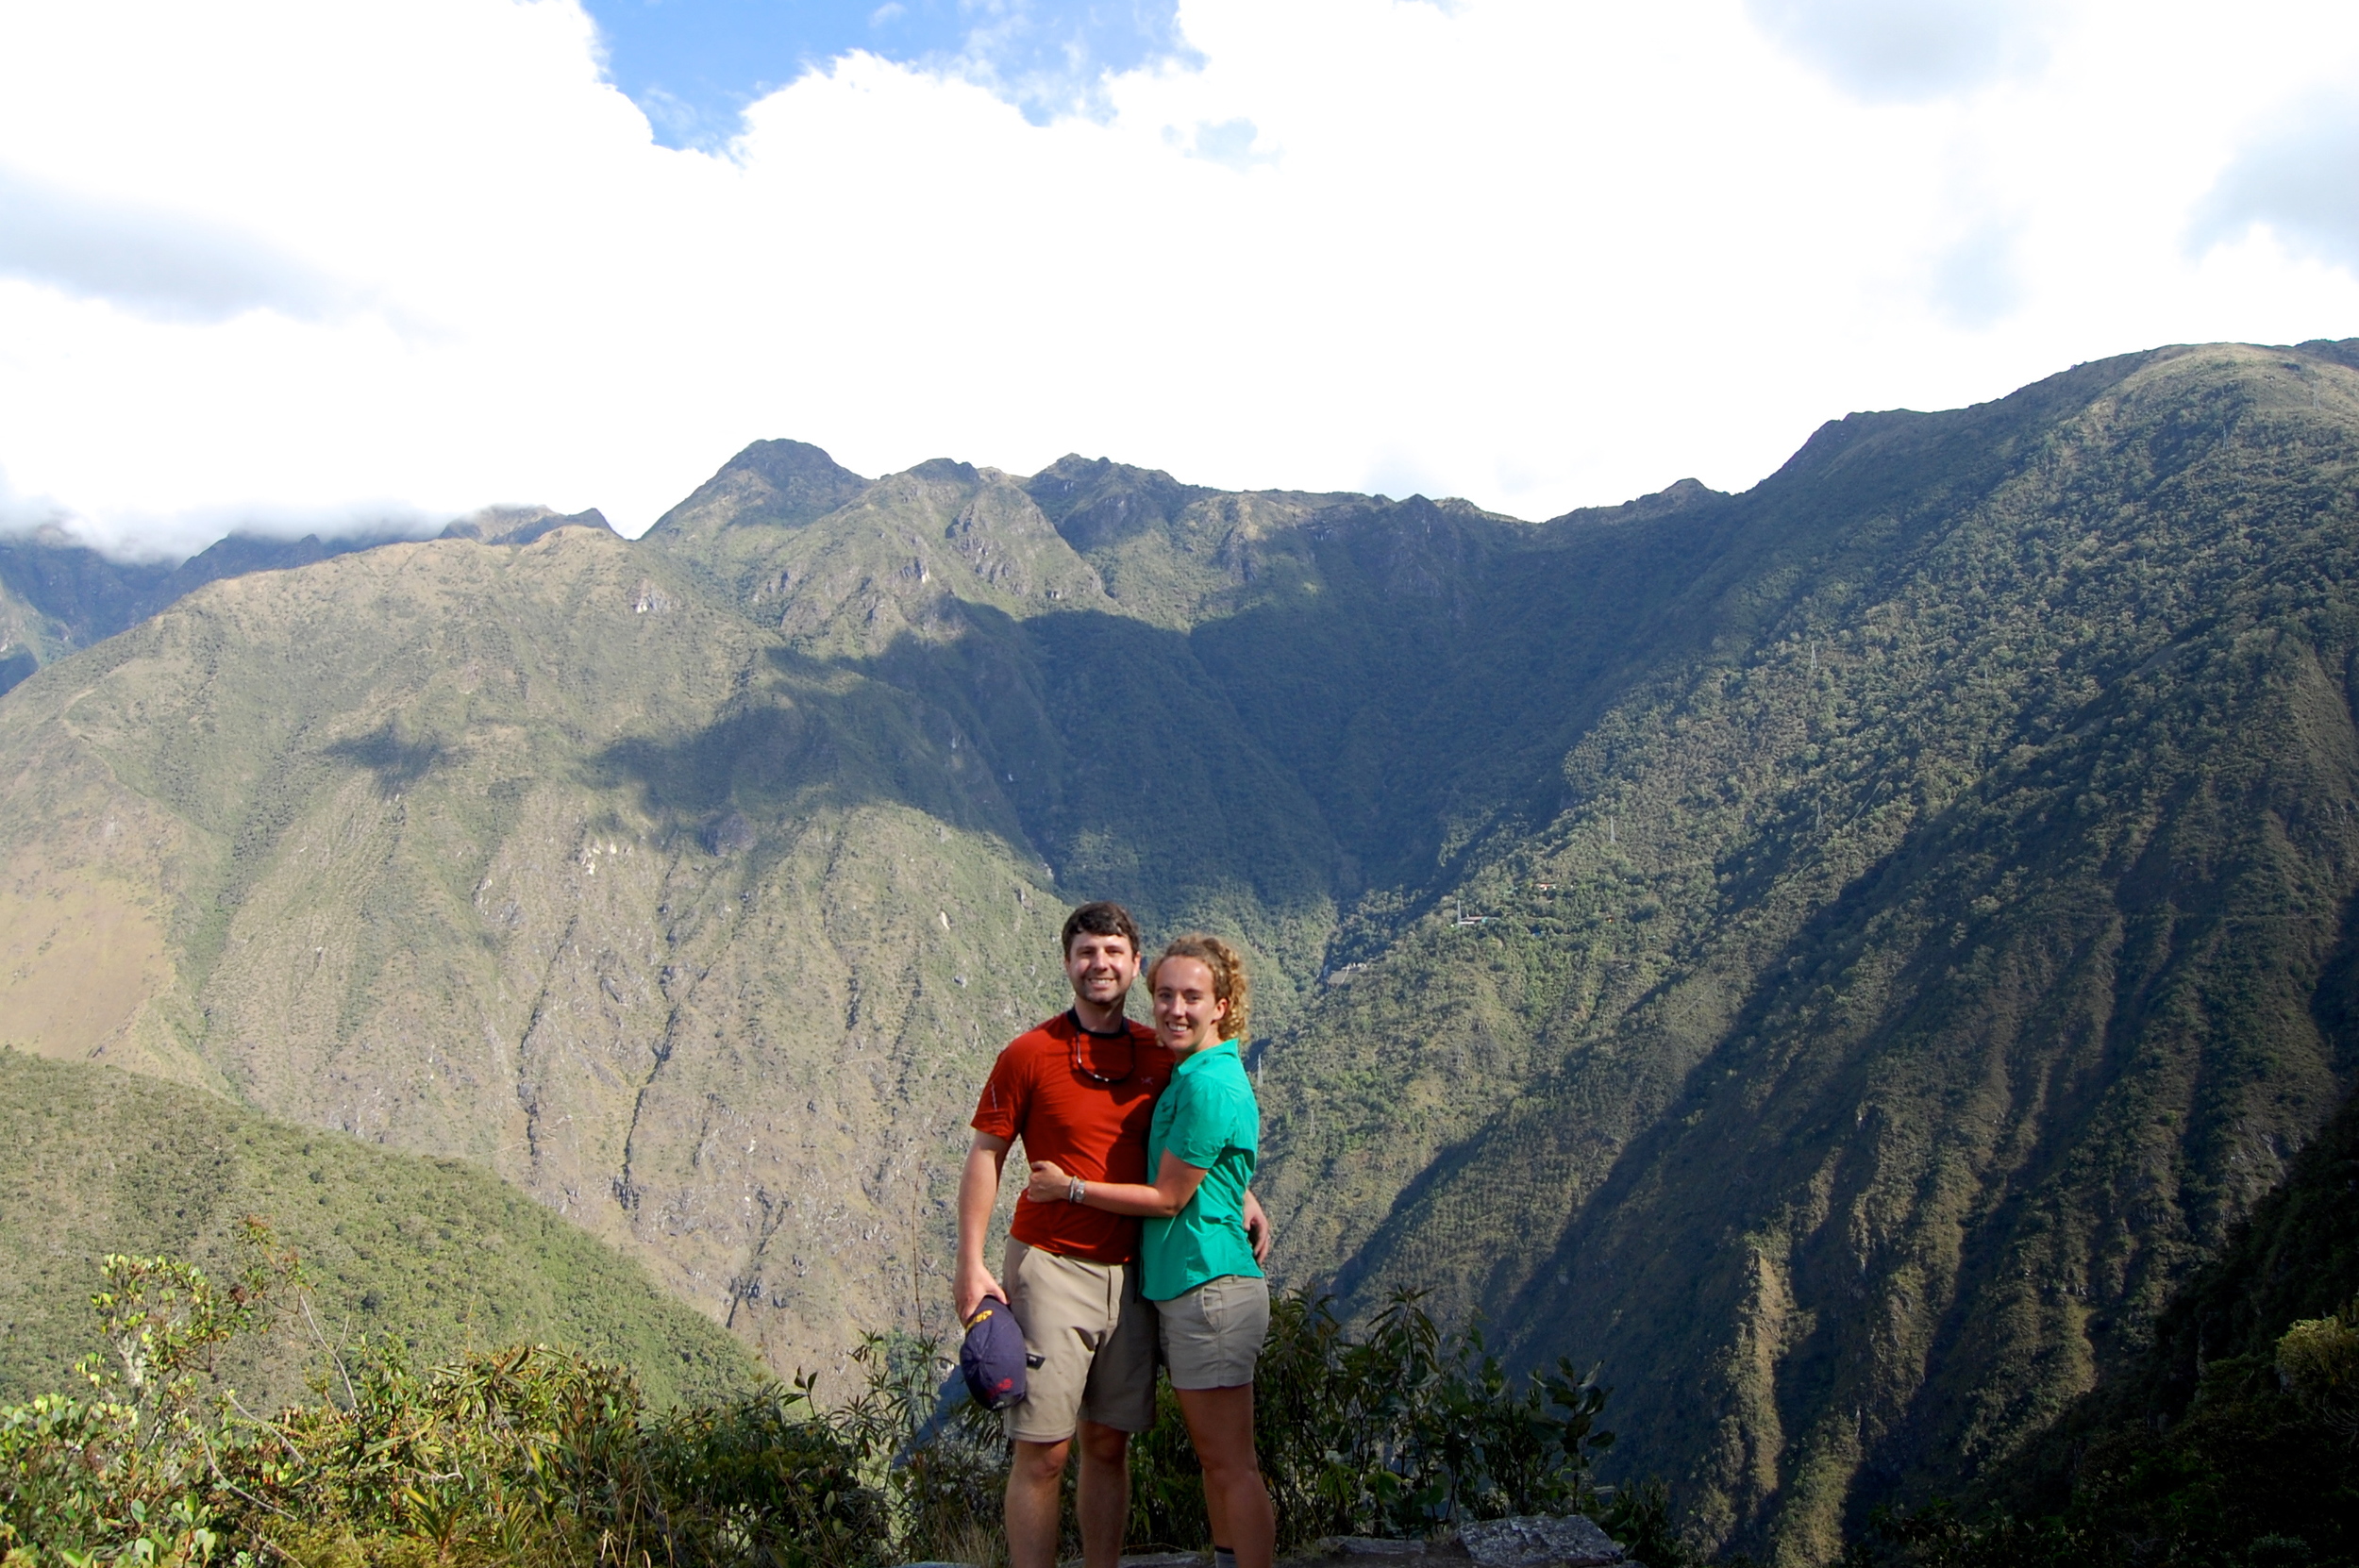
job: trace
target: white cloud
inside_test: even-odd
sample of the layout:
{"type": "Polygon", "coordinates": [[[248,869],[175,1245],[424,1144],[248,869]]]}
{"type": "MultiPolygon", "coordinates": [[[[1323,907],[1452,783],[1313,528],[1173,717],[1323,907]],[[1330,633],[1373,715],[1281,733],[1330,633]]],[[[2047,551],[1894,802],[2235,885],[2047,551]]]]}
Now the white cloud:
{"type": "Polygon", "coordinates": [[[60,526],[70,520],[70,513],[52,499],[43,496],[21,494],[15,490],[4,469],[0,469],[0,536],[32,533],[43,528],[60,526]]]}
{"type": "Polygon", "coordinates": [[[2237,239],[2256,225],[2265,225],[2294,249],[2348,269],[2359,270],[2359,98],[2348,91],[2322,92],[2296,106],[2237,153],[2196,211],[2191,236],[2200,247],[2237,239]]]}
{"type": "Polygon", "coordinates": [[[2062,18],[2062,8],[2048,0],[1749,0],[1749,10],[1772,36],[1818,66],[1848,91],[1869,100],[1911,101],[1978,87],[1992,81],[2034,71],[2045,61],[2049,37],[2062,18]]]}
{"type": "Polygon", "coordinates": [[[855,55],[758,103],[726,156],[657,147],[641,112],[599,76],[594,30],[568,0],[94,1],[0,10],[0,165],[91,212],[169,214],[221,241],[210,279],[170,309],[48,268],[0,277],[0,465],[117,540],[232,520],[454,516],[494,500],[598,508],[635,532],[749,439],[793,435],[872,474],[944,454],[1025,472],[1078,448],[1224,485],[1427,489],[1531,516],[1627,498],[1690,473],[1724,488],[1758,479],[1823,419],[1861,407],[1939,407],[1986,397],[2080,359],[2172,340],[2359,335],[2353,272],[2287,247],[2284,203],[2194,255],[2185,237],[2254,124],[2359,77],[2359,8],[2284,3],[2238,9],[2089,0],[2043,38],[2036,69],[1985,71],[1972,90],[1866,94],[1732,0],[1634,8],[1560,1],[1191,0],[1180,24],[1202,60],[1112,77],[1105,114],[1036,125],[983,86],[855,55]]]}
{"type": "MultiPolygon", "coordinates": [[[[1218,124],[1199,123],[1195,128],[1191,148],[1192,156],[1242,171],[1257,163],[1276,162],[1279,155],[1269,150],[1257,151],[1258,128],[1249,119],[1236,118],[1218,124]]],[[[1167,136],[1166,140],[1177,141],[1175,128],[1167,136]]]]}
{"type": "Polygon", "coordinates": [[[110,203],[24,178],[0,166],[0,273],[46,284],[70,296],[107,300],[134,314],[163,320],[221,321],[250,309],[268,309],[299,318],[317,319],[338,308],[341,292],[332,281],[260,242],[201,218],[137,205],[110,203]]]}
{"type": "Polygon", "coordinates": [[[2016,257],[2016,235],[2013,225],[1991,220],[1981,225],[1946,249],[1932,274],[1932,299],[1951,320],[1966,327],[1980,327],[2001,319],[2023,300],[2023,285],[2016,257]]]}

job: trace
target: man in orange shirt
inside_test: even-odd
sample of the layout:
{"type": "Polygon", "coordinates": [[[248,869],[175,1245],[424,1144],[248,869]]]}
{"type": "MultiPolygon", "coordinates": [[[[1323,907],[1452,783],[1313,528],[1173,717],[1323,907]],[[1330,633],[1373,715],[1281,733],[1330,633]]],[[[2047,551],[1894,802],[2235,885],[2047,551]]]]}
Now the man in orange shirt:
{"type": "MultiPolygon", "coordinates": [[[[1062,928],[1065,968],[1075,999],[1071,1009],[1017,1038],[1000,1053],[980,1097],[959,1193],[959,1252],[952,1288],[961,1323],[968,1323],[986,1296],[1007,1301],[1027,1343],[1028,1395],[1005,1412],[1013,1457],[1005,1498],[1011,1568],[1054,1568],[1059,1530],[1060,1483],[1078,1434],[1081,1452],[1077,1510],[1087,1568],[1117,1568],[1129,1509],[1128,1437],[1153,1425],[1157,1329],[1153,1307],[1138,1294],[1138,1220],[1077,1204],[1017,1201],[1000,1281],[984,1263],[984,1242],[1007,1152],[1021,1138],[1028,1161],[1052,1160],[1077,1181],[1146,1182],[1146,1146],[1156,1097],[1171,1079],[1174,1060],[1149,1026],[1127,1020],[1124,1008],[1140,963],[1140,939],[1132,917],[1118,904],[1097,902],[1076,909],[1062,928]]],[[[1244,1215],[1259,1254],[1267,1252],[1268,1226],[1249,1193],[1244,1215]]]]}

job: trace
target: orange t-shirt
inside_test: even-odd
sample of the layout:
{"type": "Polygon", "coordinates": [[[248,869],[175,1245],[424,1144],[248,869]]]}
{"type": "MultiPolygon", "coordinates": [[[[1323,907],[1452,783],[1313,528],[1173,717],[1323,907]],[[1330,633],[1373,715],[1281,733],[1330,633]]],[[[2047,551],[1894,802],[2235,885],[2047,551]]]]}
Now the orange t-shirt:
{"type": "MultiPolygon", "coordinates": [[[[1145,1025],[1127,1020],[1128,1040],[1082,1031],[1070,1011],[1021,1035],[1001,1051],[982,1092],[972,1126],[981,1133],[1023,1143],[1025,1161],[1051,1160],[1070,1176],[1092,1181],[1146,1183],[1146,1144],[1157,1096],[1172,1078],[1173,1056],[1145,1025]]],[[[1140,1220],[1062,1201],[1040,1204],[1019,1195],[1011,1230],[1016,1239],[1051,1252],[1112,1265],[1134,1260],[1140,1231],[1140,1220]]]]}

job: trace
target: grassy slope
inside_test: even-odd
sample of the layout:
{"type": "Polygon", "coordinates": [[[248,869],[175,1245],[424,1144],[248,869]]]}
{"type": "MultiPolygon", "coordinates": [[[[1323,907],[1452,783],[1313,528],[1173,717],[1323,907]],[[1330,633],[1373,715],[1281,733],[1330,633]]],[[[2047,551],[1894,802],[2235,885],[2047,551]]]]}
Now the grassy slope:
{"type": "MultiPolygon", "coordinates": [[[[634,1370],[652,1405],[715,1397],[751,1385],[760,1372],[724,1331],[658,1291],[644,1271],[477,1167],[450,1159],[428,1160],[244,1112],[215,1096],[86,1064],[53,1062],[0,1052],[0,1116],[12,1130],[0,1185],[0,1400],[69,1387],[72,1362],[95,1346],[89,1294],[99,1286],[98,1259],[110,1251],[195,1259],[224,1277],[235,1268],[234,1227],[247,1214],[268,1218],[280,1243],[296,1249],[315,1290],[315,1314],[326,1334],[396,1341],[427,1363],[473,1348],[542,1342],[621,1362],[634,1370]]],[[[301,1393],[305,1370],[325,1365],[314,1345],[292,1330],[262,1343],[236,1346],[224,1371],[244,1393],[276,1401],[301,1393]]]]}

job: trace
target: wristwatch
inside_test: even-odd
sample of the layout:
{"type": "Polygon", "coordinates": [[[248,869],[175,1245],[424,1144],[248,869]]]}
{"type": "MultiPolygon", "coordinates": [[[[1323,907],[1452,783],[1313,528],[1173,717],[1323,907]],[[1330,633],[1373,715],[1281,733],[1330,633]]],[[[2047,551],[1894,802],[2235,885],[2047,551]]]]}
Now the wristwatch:
{"type": "Polygon", "coordinates": [[[1078,1205],[1083,1203],[1085,1197],[1086,1184],[1081,1178],[1074,1177],[1070,1182],[1067,1195],[1068,1201],[1078,1205]]]}

